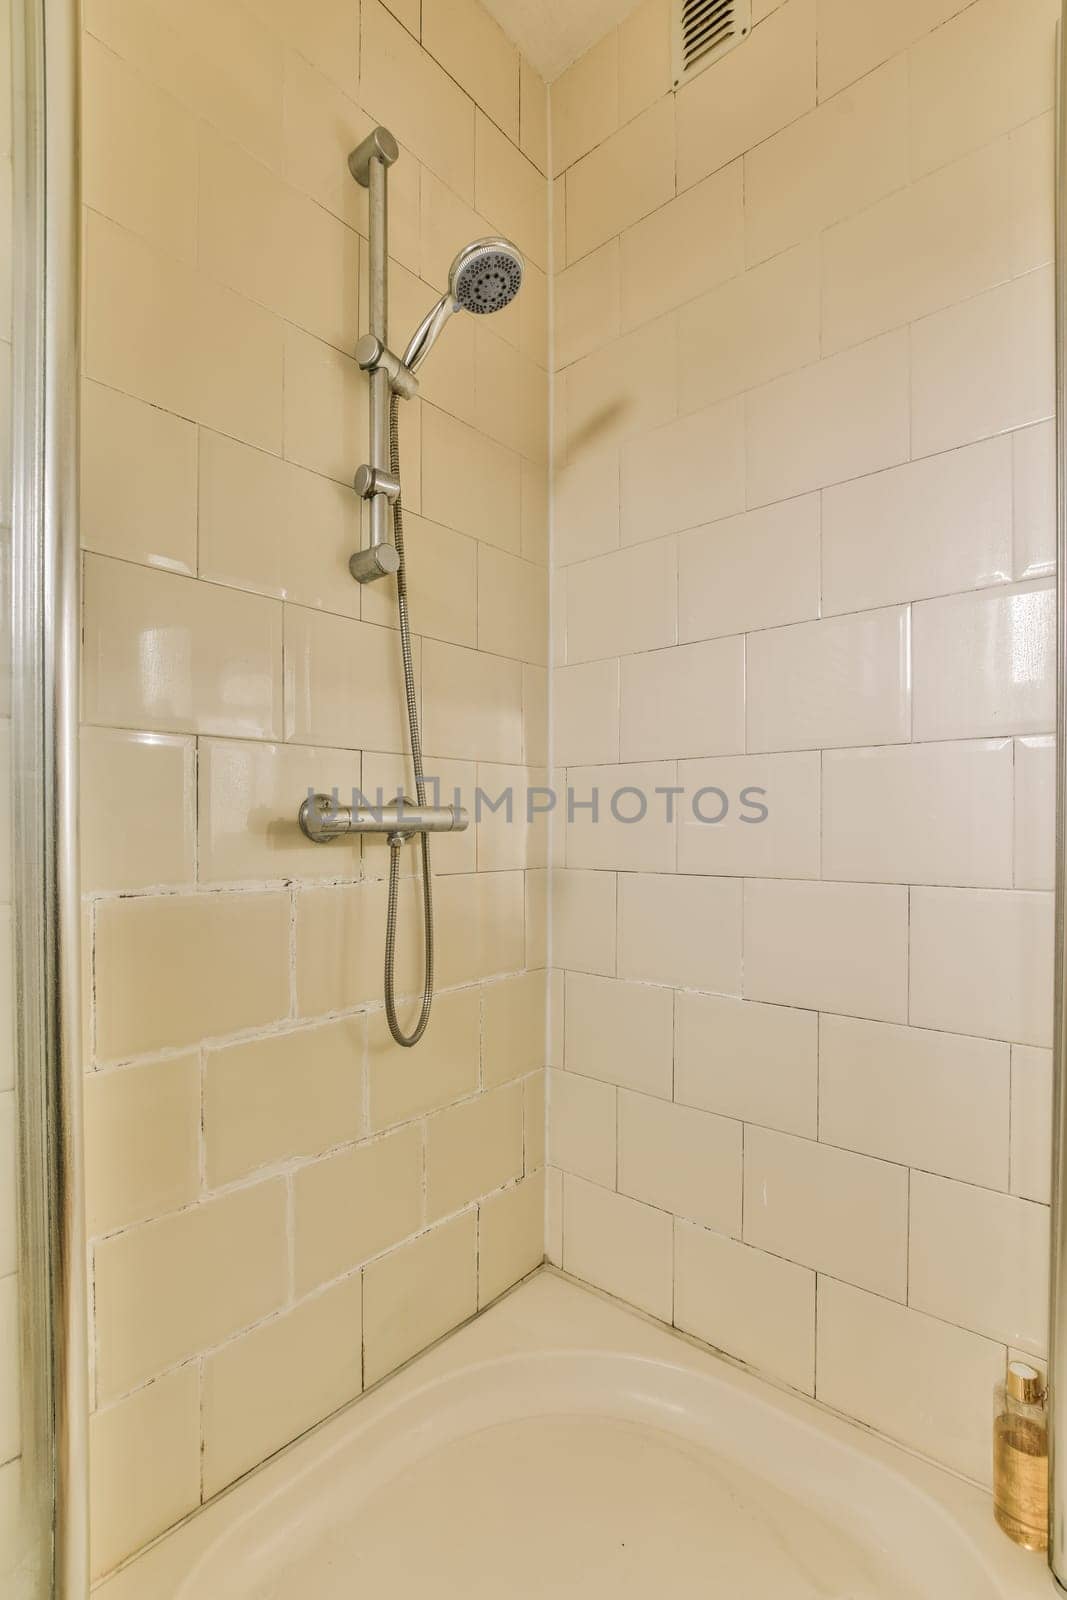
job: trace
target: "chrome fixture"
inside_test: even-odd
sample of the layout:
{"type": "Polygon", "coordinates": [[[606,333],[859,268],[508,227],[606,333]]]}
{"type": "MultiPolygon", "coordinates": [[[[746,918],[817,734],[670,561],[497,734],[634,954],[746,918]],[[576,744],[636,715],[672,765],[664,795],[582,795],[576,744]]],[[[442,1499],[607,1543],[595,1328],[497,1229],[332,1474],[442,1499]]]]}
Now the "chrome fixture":
{"type": "Polygon", "coordinates": [[[402,843],[422,833],[466,831],[469,817],[463,807],[419,805],[405,799],[378,806],[341,806],[331,796],[317,794],[305,800],[301,806],[298,820],[303,833],[314,843],[323,843],[351,834],[386,834],[402,843]]]}
{"type": "Polygon", "coordinates": [[[405,561],[399,435],[399,402],[418,394],[417,372],[451,316],[460,309],[484,316],[511,303],[522,284],[524,263],[520,252],[505,238],[489,238],[469,244],[454,260],[447,290],[416,330],[401,360],[388,345],[387,263],[388,257],[388,168],[400,157],[397,143],[387,129],[378,127],[348,156],[351,175],[369,191],[369,330],[356,343],[355,358],[370,379],[370,460],[355,473],[354,488],[369,506],[369,544],[348,562],[353,577],[362,584],[395,574],[410,753],[415,783],[415,800],[400,799],[384,806],[340,806],[332,796],[310,794],[300,807],[298,822],[308,840],[321,845],[352,834],[385,834],[390,846],[384,985],[386,1015],[393,1039],[404,1048],[417,1044],[427,1028],[433,1001],[435,951],[429,834],[464,830],[470,825],[464,808],[428,804],[419,725],[405,561]],[[401,847],[415,837],[419,841],[423,898],[424,972],[421,1009],[412,1032],[404,1033],[395,1010],[395,956],[401,847]],[[392,539],[387,525],[392,514],[392,539]]]}

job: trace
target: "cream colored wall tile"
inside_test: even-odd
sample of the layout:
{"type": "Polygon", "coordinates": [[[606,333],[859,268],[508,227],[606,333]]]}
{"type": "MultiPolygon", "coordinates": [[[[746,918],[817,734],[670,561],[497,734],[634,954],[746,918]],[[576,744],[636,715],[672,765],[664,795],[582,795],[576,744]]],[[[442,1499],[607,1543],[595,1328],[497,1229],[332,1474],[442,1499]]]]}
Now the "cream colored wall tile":
{"type": "Polygon", "coordinates": [[[199,351],[201,335],[197,280],[192,271],[95,212],[88,211],[85,232],[86,285],[85,302],[85,374],[109,387],[194,420],[199,416],[199,351]]]}
{"type": "MultiPolygon", "coordinates": [[[[408,573],[409,609],[414,629],[422,636],[473,647],[477,639],[477,569],[478,547],[473,540],[406,512],[404,520],[404,536],[408,573]]],[[[390,627],[397,626],[396,594],[391,585],[366,585],[362,590],[362,619],[390,627]]],[[[345,560],[345,577],[352,583],[345,560]]]]}
{"type": "MultiPolygon", "coordinates": [[[[620,241],[622,327],[630,329],[707,293],[744,271],[743,167],[736,161],[625,230],[620,241]]],[[[647,0],[631,18],[635,22],[651,9],[662,10],[662,0],[647,0]]]]}
{"type": "Polygon", "coordinates": [[[1050,109],[1054,94],[1054,36],[1057,11],[1051,0],[1042,0],[1021,10],[1006,0],[981,0],[941,28],[932,29],[910,52],[912,149],[913,171],[927,172],[1050,109]]]}
{"type": "Polygon", "coordinates": [[[81,488],[81,538],[84,549],[190,574],[197,569],[197,435],[193,424],[88,380],[82,387],[81,488]]]}
{"type": "Polygon", "coordinates": [[[676,1063],[674,1092],[677,1102],[786,1132],[815,1137],[817,1127],[818,1101],[818,1020],[814,1012],[758,1004],[715,995],[681,993],[677,996],[675,1034],[676,1063]]]}
{"type": "Polygon", "coordinates": [[[667,96],[617,132],[568,171],[566,187],[566,261],[573,262],[668,201],[674,195],[675,133],[674,97],[667,96]]]}
{"type": "Polygon", "coordinates": [[[908,72],[906,60],[898,58],[822,105],[790,127],[748,152],[745,162],[746,251],[749,261],[760,261],[879,200],[908,181],[908,72]]]}
{"type": "Polygon", "coordinates": [[[566,1070],[670,1099],[672,1079],[673,994],[669,990],[580,974],[569,973],[566,982],[566,1070]]]}
{"type": "Polygon", "coordinates": [[[545,1165],[547,1138],[547,1099],[546,1068],[541,1068],[527,1076],[523,1081],[523,1121],[524,1173],[528,1175],[536,1172],[545,1165]]]}
{"type": "Polygon", "coordinates": [[[140,889],[150,885],[190,883],[195,875],[195,747],[192,739],[85,727],[80,739],[81,879],[83,891],[140,889]]]}
{"type": "Polygon", "coordinates": [[[939,27],[960,9],[960,0],[902,0],[899,4],[886,8],[877,0],[821,0],[819,15],[819,75],[820,93],[823,98],[830,96],[939,27]]]}
{"type": "Polygon", "coordinates": [[[549,165],[548,132],[548,91],[545,82],[525,57],[520,57],[520,147],[530,160],[543,172],[547,173],[549,165]]]}
{"type": "Polygon", "coordinates": [[[478,648],[483,651],[544,665],[547,659],[547,574],[544,568],[484,545],[478,551],[478,648]]]}
{"type": "Polygon", "coordinates": [[[598,1187],[570,1174],[564,1178],[563,1266],[567,1272],[665,1321],[671,1322],[673,1295],[673,1220],[666,1213],[598,1187]]]}
{"type": "Polygon", "coordinates": [[[619,239],[611,240],[557,275],[555,282],[555,358],[557,367],[565,367],[618,336],[620,330],[619,239]]]}
{"type": "Polygon", "coordinates": [[[192,262],[196,255],[197,184],[197,129],[195,119],[183,106],[132,70],[129,65],[88,34],[82,52],[82,197],[86,205],[179,259],[192,262]]]}
{"type": "MultiPolygon", "coordinates": [[[[282,175],[297,189],[366,237],[368,232],[368,191],[353,180],[347,166],[347,153],[363,141],[375,123],[355,102],[353,87],[340,88],[331,79],[331,65],[324,61],[317,68],[294,52],[301,47],[299,40],[285,56],[284,115],[285,148],[282,175]]],[[[418,224],[420,166],[404,152],[399,163],[389,173],[390,252],[413,270],[419,270],[418,224]]]]}
{"type": "Polygon", "coordinates": [[[895,1300],[905,1300],[908,1281],[908,1170],[810,1141],[750,1127],[745,1136],[744,1241],[895,1300]]]}
{"type": "Polygon", "coordinates": [[[422,0],[386,0],[387,8],[408,30],[417,39],[421,37],[422,14],[422,0]]]}
{"type": "Polygon", "coordinates": [[[243,152],[207,128],[202,128],[198,225],[199,266],[206,274],[340,349],[350,349],[358,333],[359,242],[357,236],[315,202],[283,182],[243,152]]]}
{"type": "MultiPolygon", "coordinates": [[[[549,754],[548,719],[548,667],[523,664],[523,753],[527,762],[535,762],[541,770],[547,763],[549,754]]],[[[537,802],[539,806],[549,803],[539,796],[537,802]]],[[[548,619],[544,617],[542,625],[546,626],[548,619]]]]}
{"type": "Polygon", "coordinates": [[[677,553],[674,541],[663,541],[653,546],[614,552],[568,570],[566,596],[567,660],[574,662],[658,649],[675,643],[677,603],[676,585],[677,553]],[[632,604],[635,595],[641,595],[641,605],[632,604]]]}
{"type": "Polygon", "coordinates": [[[746,998],[892,1021],[907,1020],[908,946],[908,890],[895,886],[750,880],[745,885],[745,937],[744,990],[746,998]]]}
{"type": "Polygon", "coordinates": [[[1055,745],[1052,737],[1017,740],[1015,744],[1015,805],[1014,884],[1017,889],[1052,890],[1054,885],[1055,807],[1055,745]]]}
{"type": "Polygon", "coordinates": [[[359,20],[345,0],[329,0],[317,6],[311,17],[305,17],[300,8],[292,5],[290,0],[256,0],[252,8],[293,50],[301,53],[348,94],[354,95],[358,84],[359,46],[359,20]]]}
{"type": "Polygon", "coordinates": [[[480,319],[474,325],[475,372],[475,399],[472,419],[478,430],[510,450],[520,451],[523,441],[522,416],[523,372],[521,358],[517,348],[499,335],[499,328],[480,319]]]}
{"type": "Polygon", "coordinates": [[[552,899],[553,959],[556,967],[613,976],[616,970],[616,879],[612,873],[592,871],[558,870],[552,875],[552,899]]]}
{"type": "Polygon", "coordinates": [[[822,498],[822,601],[824,614],[847,612],[1001,583],[1010,578],[1012,567],[1012,450],[1008,439],[993,439],[825,489],[822,498]]]}
{"type": "Polygon", "coordinates": [[[549,474],[546,468],[538,463],[523,461],[521,465],[521,553],[525,559],[535,561],[547,567],[549,563],[549,474]]]}
{"type": "Polygon", "coordinates": [[[828,352],[851,345],[960,301],[1046,263],[1053,256],[1052,219],[1048,203],[1053,163],[1051,119],[1044,117],[897,193],[828,232],[824,242],[823,350],[828,352]]]}
{"type": "MultiPolygon", "coordinates": [[[[286,328],[284,362],[284,456],[289,460],[351,488],[355,444],[368,438],[367,381],[353,359],[292,326],[286,328]]],[[[402,453],[405,466],[413,463],[402,429],[402,453]]],[[[419,409],[408,407],[402,415],[407,420],[419,409]]],[[[411,474],[405,476],[405,488],[412,486],[411,474]]]]}
{"type": "Polygon", "coordinates": [[[361,1284],[358,1277],[334,1287],[209,1356],[204,1364],[204,1495],[211,1496],[361,1393],[361,1284]]]}
{"type": "Polygon", "coordinates": [[[552,164],[554,173],[561,173],[606,140],[619,127],[619,54],[618,31],[612,28],[552,83],[550,91],[552,118],[552,164]]]}
{"type": "Polygon", "coordinates": [[[701,73],[678,93],[678,184],[680,191],[756,146],[809,110],[816,102],[816,8],[813,0],[790,0],[753,31],[745,45],[718,63],[714,73],[701,73]]]}
{"type": "Polygon", "coordinates": [[[749,755],[679,763],[678,781],[685,793],[679,803],[678,871],[731,876],[813,878],[820,875],[820,754],[815,751],[764,757],[749,755]]]}
{"type": "Polygon", "coordinates": [[[422,21],[422,44],[483,110],[517,143],[519,138],[520,114],[520,54],[493,18],[474,0],[438,0],[424,9],[422,21]]]}
{"type": "Polygon", "coordinates": [[[346,752],[251,742],[203,740],[199,752],[199,880],[204,883],[267,879],[360,877],[362,868],[358,841],[341,841],[336,849],[311,847],[298,826],[298,809],[311,792],[337,795],[339,805],[350,805],[363,791],[360,756],[346,752]]]}
{"type": "Polygon", "coordinates": [[[359,616],[360,592],[347,569],[350,555],[361,546],[359,502],[349,485],[343,485],[203,429],[200,434],[199,509],[199,576],[346,615],[359,616]],[[294,541],[293,529],[306,529],[310,536],[294,541]]]}
{"type": "Polygon", "coordinates": [[[889,335],[775,381],[746,396],[749,506],[764,504],[902,463],[909,456],[909,347],[906,333],[889,335]]]}
{"type": "Polygon", "coordinates": [[[369,0],[362,12],[362,51],[359,101],[367,111],[388,125],[411,151],[465,200],[474,202],[474,108],[467,96],[448,75],[375,0],[369,0]]]}
{"type": "MultiPolygon", "coordinates": [[[[379,882],[301,891],[296,898],[296,983],[298,1015],[310,1017],[353,1008],[381,998],[382,956],[386,908],[386,884],[379,882]]],[[[411,994],[421,982],[421,886],[415,877],[401,878],[397,959],[398,991],[411,994]]]]}
{"type": "Polygon", "coordinates": [[[285,893],[263,894],[212,894],[104,901],[97,907],[95,953],[96,1013],[96,1051],[100,1062],[118,1060],[159,1049],[174,1048],[279,1020],[288,1013],[289,896],[285,893]]]}
{"type": "Polygon", "coordinates": [[[200,1500],[200,1410],[199,1377],[196,1365],[188,1365],[164,1377],[116,1405],[94,1413],[90,1422],[90,1489],[93,1573],[99,1576],[199,1506],[200,1500]]]}
{"type": "Polygon", "coordinates": [[[670,14],[666,0],[643,0],[636,9],[623,19],[618,29],[618,93],[620,122],[624,124],[671,89],[670,14]]]}
{"type": "Polygon", "coordinates": [[[207,1182],[213,1187],[227,1184],[264,1166],[298,1157],[319,1155],[334,1146],[356,1140],[363,1130],[362,1101],[366,1027],[364,1018],[354,1018],[317,1028],[304,1029],[206,1052],[204,1086],[204,1122],[207,1182]]]}
{"type": "Polygon", "coordinates": [[[675,1325],[761,1372],[808,1394],[815,1393],[815,1322],[816,1278],[813,1272],[685,1221],[675,1223],[675,1325]]]}
{"type": "Polygon", "coordinates": [[[684,532],[679,541],[679,639],[686,641],[739,633],[814,618],[819,614],[819,570],[820,504],[814,494],[684,532]]]}
{"type": "Polygon", "coordinates": [[[733,399],[659,428],[637,439],[621,455],[621,543],[636,543],[664,533],[696,526],[742,510],[745,502],[745,461],[744,412],[741,400],[733,399]]]}
{"type": "Polygon", "coordinates": [[[5,1277],[17,1271],[18,1266],[17,1217],[18,1202],[16,1184],[18,1153],[16,1138],[16,1098],[13,1090],[4,1090],[0,1095],[0,1217],[0,1275],[5,1277]]]}
{"type": "Polygon", "coordinates": [[[427,1122],[426,1179],[427,1218],[433,1221],[456,1212],[474,1200],[488,1194],[523,1176],[523,1085],[513,1082],[438,1113],[427,1122]]]}
{"type": "Polygon", "coordinates": [[[383,1013],[373,1013],[369,1020],[368,1072],[370,1128],[378,1130],[443,1106],[478,1090],[482,999],[478,989],[466,989],[436,995],[432,1026],[419,1050],[404,1050],[392,1041],[383,1013]]]}
{"type": "MultiPolygon", "coordinates": [[[[301,743],[356,749],[362,747],[388,751],[402,750],[406,734],[402,667],[396,631],[295,606],[287,606],[285,618],[285,688],[287,737],[301,743]],[[366,685],[375,684],[375,692],[368,695],[366,685]]],[[[416,644],[415,665],[418,674],[420,653],[416,644]]]]}
{"type": "Polygon", "coordinates": [[[294,1234],[296,1289],[300,1295],[344,1273],[416,1232],[423,1221],[423,1142],[421,1129],[415,1124],[302,1168],[293,1179],[295,1213],[294,1234]]]}
{"type": "Polygon", "coordinates": [[[914,737],[918,739],[963,738],[1002,733],[1033,734],[1049,731],[1053,725],[1055,632],[1053,590],[1045,583],[933,600],[913,607],[914,737]]]}
{"type": "Polygon", "coordinates": [[[487,1198],[479,1207],[478,1264],[478,1307],[482,1309],[539,1266],[545,1258],[545,1173],[538,1170],[518,1184],[487,1198]]]}
{"type": "Polygon", "coordinates": [[[1015,576],[1020,579],[1053,573],[1056,565],[1056,485],[1055,426],[1052,421],[1012,434],[1014,473],[1014,490],[1015,576]]]}
{"type": "Polygon", "coordinates": [[[364,1382],[372,1384],[474,1313],[477,1308],[476,1256],[477,1240],[477,1213],[472,1210],[427,1232],[370,1265],[364,1273],[364,1382]]]}
{"type": "Polygon", "coordinates": [[[519,971],[525,966],[526,913],[524,874],[520,871],[497,871],[447,877],[436,886],[435,899],[438,910],[438,978],[442,986],[454,986],[519,971]]]}
{"type": "Polygon", "coordinates": [[[909,738],[910,634],[908,609],[896,608],[769,630],[750,636],[747,643],[748,746],[754,750],[777,750],[899,742],[909,738]]]}
{"type": "Polygon", "coordinates": [[[428,640],[423,647],[424,675],[423,707],[425,751],[431,756],[515,763],[522,758],[522,670],[517,662],[428,640]]]}
{"type": "Polygon", "coordinates": [[[291,331],[280,318],[225,287],[201,279],[197,300],[197,327],[199,342],[197,415],[200,421],[213,429],[275,454],[282,454],[285,435],[285,382],[287,339],[291,331]]]}
{"type": "Polygon", "coordinates": [[[484,1043],[484,1074],[486,1086],[491,1087],[544,1068],[547,1057],[545,1030],[546,1010],[546,973],[536,970],[487,986],[485,990],[484,1043]]]}
{"type": "MultiPolygon", "coordinates": [[[[542,969],[549,968],[549,867],[530,869],[523,873],[525,929],[525,959],[527,966],[542,969]]],[[[554,981],[554,974],[550,971],[546,974],[550,983],[554,981]]]]}
{"type": "Polygon", "coordinates": [[[210,1347],[281,1306],[287,1293],[286,1184],[274,1181],[241,1190],[115,1236],[95,1247],[95,1301],[98,1338],[97,1381],[100,1401],[115,1397],[169,1366],[210,1347]]]}
{"type": "Polygon", "coordinates": [[[84,1086],[87,1232],[90,1238],[192,1203],[198,1196],[200,1185],[200,1139],[201,1105],[200,1064],[196,1053],[148,1065],[106,1073],[88,1073],[84,1086]]]}
{"type": "Polygon", "coordinates": [[[619,661],[601,660],[556,669],[553,675],[554,704],[553,753],[555,761],[563,768],[579,761],[617,761],[619,754],[620,686],[619,661]]]}
{"type": "Polygon", "coordinates": [[[741,1227],[742,1170],[742,1125],[699,1110],[621,1090],[618,1107],[618,1191],[724,1234],[739,1235],[741,1227]]]}
{"type": "Polygon", "coordinates": [[[617,1092],[614,1086],[567,1071],[549,1070],[548,1075],[548,1158],[553,1166],[609,1189],[615,1189],[617,1152],[617,1092]]]}
{"type": "Polygon", "coordinates": [[[817,1394],[823,1402],[983,1483],[990,1482],[988,1401],[992,1386],[1004,1379],[1004,1347],[825,1277],[818,1284],[818,1339],[817,1394]]]}
{"type": "Polygon", "coordinates": [[[1013,751],[1010,739],[825,752],[823,758],[823,873],[830,879],[1009,888],[1012,878],[1013,751]]]}
{"type": "Polygon", "coordinates": [[[956,889],[912,888],[911,895],[910,1021],[916,1025],[1040,1046],[1051,1043],[1052,977],[1052,899],[1051,895],[956,889]]]}
{"type": "Polygon", "coordinates": [[[476,114],[476,171],[475,202],[479,211],[542,270],[548,269],[548,228],[545,177],[499,130],[480,110],[476,114]]]}
{"type": "Polygon", "coordinates": [[[912,454],[926,455],[1050,417],[1053,410],[1052,271],[1043,268],[917,323],[912,330],[912,363],[911,386],[913,417],[912,454]]]}
{"type": "Polygon", "coordinates": [[[744,392],[783,374],[816,363],[820,354],[820,259],[816,242],[800,245],[743,273],[683,308],[679,315],[680,378],[678,403],[683,412],[744,392]]]}
{"type": "Polygon", "coordinates": [[[84,716],[87,721],[160,730],[271,737],[280,731],[281,607],[275,602],[171,574],[90,555],[85,562],[84,616],[84,716]]]}
{"type": "Polygon", "coordinates": [[[568,773],[566,860],[567,867],[652,872],[673,872],[676,858],[676,809],[668,792],[676,783],[676,763],[669,762],[571,769],[568,773]]]}
{"type": "Polygon", "coordinates": [[[1008,1046],[994,1042],[825,1015],[820,1024],[819,1137],[826,1143],[990,1188],[1006,1189],[1008,1169],[1009,1073],[1008,1046]],[[967,1105],[967,1117],[959,1116],[962,1103],[967,1105]]]}
{"type": "Polygon", "coordinates": [[[920,1172],[912,1176],[909,1277],[909,1303],[919,1310],[1036,1355],[1044,1355],[1047,1348],[1049,1219],[1047,1207],[920,1172]]]}
{"type": "Polygon", "coordinates": [[[741,637],[650,651],[623,659],[621,666],[621,756],[625,760],[702,756],[743,750],[745,742],[745,644],[741,637]]]}
{"type": "Polygon", "coordinates": [[[428,519],[517,554],[521,541],[520,465],[518,456],[430,405],[423,412],[423,512],[428,519]],[[472,485],[478,485],[478,493],[471,493],[472,485]]]}
{"type": "Polygon", "coordinates": [[[570,462],[588,450],[605,450],[625,439],[673,419],[677,413],[677,317],[672,313],[648,323],[575,363],[557,382],[555,401],[558,412],[557,460],[570,462]]]}
{"type": "Polygon", "coordinates": [[[620,512],[619,453],[614,445],[580,450],[569,463],[556,466],[553,484],[553,564],[556,569],[616,549],[620,542],[620,512]]]}
{"type": "Polygon", "coordinates": [[[624,979],[732,994],[741,993],[742,885],[738,880],[628,873],[619,879],[618,928],[618,975],[624,979]]]}
{"type": "Polygon", "coordinates": [[[112,0],[92,0],[86,15],[86,28],[199,116],[205,117],[267,161],[280,162],[282,141],[282,46],[245,8],[212,0],[190,0],[180,8],[154,3],[133,10],[112,0]]]}
{"type": "Polygon", "coordinates": [[[1053,1064],[1051,1051],[1016,1045],[1011,1050],[1011,1192],[1026,1199],[1048,1204],[1050,1199],[1052,1164],[1052,1128],[1053,1064]]]}

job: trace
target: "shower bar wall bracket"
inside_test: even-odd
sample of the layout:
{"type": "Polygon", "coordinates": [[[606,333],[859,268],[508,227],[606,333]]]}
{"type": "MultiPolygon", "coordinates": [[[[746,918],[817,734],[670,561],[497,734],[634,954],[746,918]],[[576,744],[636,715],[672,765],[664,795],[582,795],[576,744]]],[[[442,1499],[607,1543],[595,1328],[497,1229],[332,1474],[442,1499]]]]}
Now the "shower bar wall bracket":
{"type": "Polygon", "coordinates": [[[369,504],[369,544],[350,558],[349,569],[356,582],[365,583],[396,574],[400,559],[390,535],[390,506],[399,490],[389,472],[389,407],[393,389],[409,398],[418,390],[415,378],[388,348],[387,263],[388,217],[388,168],[398,160],[400,151],[393,134],[379,126],[348,156],[349,169],[354,180],[369,191],[369,332],[356,344],[356,359],[370,377],[370,461],[356,473],[355,488],[369,504]]]}
{"type": "Polygon", "coordinates": [[[338,804],[335,796],[316,794],[305,799],[299,810],[298,821],[305,836],[315,844],[324,844],[349,835],[386,834],[391,842],[404,842],[422,833],[465,832],[469,825],[468,812],[461,806],[421,806],[405,798],[378,806],[347,806],[338,804]]]}

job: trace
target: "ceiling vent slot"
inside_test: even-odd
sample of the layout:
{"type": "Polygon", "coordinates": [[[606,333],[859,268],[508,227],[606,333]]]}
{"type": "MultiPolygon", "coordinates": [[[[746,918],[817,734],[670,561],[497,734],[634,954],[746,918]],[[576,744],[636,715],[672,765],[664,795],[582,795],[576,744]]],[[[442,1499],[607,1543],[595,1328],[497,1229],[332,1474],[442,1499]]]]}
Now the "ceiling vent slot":
{"type": "Polygon", "coordinates": [[[676,88],[712,64],[724,54],[742,42],[751,30],[751,0],[674,0],[673,43],[673,75],[676,88]]]}

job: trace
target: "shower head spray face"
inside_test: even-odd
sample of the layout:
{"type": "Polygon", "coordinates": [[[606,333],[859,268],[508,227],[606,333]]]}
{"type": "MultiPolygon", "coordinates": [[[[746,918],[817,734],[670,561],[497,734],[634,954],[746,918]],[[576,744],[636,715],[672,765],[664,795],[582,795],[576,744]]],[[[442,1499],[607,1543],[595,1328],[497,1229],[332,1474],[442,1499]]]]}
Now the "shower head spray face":
{"type": "Polygon", "coordinates": [[[448,290],[423,320],[410,341],[404,356],[404,365],[413,373],[422,364],[450,317],[458,310],[465,310],[475,315],[487,315],[505,308],[517,296],[523,280],[524,259],[516,247],[504,238],[489,238],[469,244],[456,258],[450,271],[448,290]]]}
{"type": "Polygon", "coordinates": [[[506,240],[493,238],[475,242],[462,251],[453,264],[450,274],[450,292],[456,305],[476,315],[490,314],[506,307],[518,293],[523,281],[524,261],[519,251],[506,240]]]}

